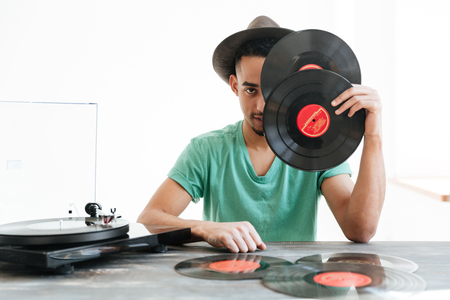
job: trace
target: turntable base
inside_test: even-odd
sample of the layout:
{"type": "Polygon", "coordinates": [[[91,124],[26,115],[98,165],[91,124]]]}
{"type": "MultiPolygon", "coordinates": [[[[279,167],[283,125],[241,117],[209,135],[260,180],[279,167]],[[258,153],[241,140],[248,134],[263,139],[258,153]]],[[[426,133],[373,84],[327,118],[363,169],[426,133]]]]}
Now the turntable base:
{"type": "Polygon", "coordinates": [[[95,259],[117,253],[134,250],[141,250],[151,252],[163,252],[167,251],[167,244],[177,243],[191,238],[190,228],[183,228],[163,226],[150,226],[137,223],[127,224],[128,232],[117,237],[95,241],[90,241],[79,243],[53,244],[41,245],[0,245],[0,261],[36,267],[51,270],[57,274],[71,274],[74,270],[74,263],[95,259]]]}

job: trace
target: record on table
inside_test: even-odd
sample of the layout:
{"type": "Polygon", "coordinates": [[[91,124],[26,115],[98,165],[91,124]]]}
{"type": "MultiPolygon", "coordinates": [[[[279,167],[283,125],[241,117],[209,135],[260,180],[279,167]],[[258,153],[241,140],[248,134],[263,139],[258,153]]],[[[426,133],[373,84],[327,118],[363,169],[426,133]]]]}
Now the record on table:
{"type": "Polygon", "coordinates": [[[348,110],[339,115],[334,114],[338,107],[331,106],[331,102],[344,91],[353,86],[343,77],[330,71],[322,70],[306,70],[291,75],[286,78],[275,88],[266,102],[263,114],[263,122],[265,137],[272,150],[282,161],[295,168],[306,171],[323,171],[337,166],[347,160],[357,148],[363,137],[365,126],[365,110],[359,110],[352,117],[348,117],[348,110]]]}
{"type": "Polygon", "coordinates": [[[44,219],[18,222],[0,225],[0,244],[15,245],[41,245],[64,244],[69,244],[91,242],[114,238],[126,235],[129,229],[129,222],[122,219],[114,219],[105,225],[102,218],[90,217],[66,217],[62,218],[44,219]]]}
{"type": "Polygon", "coordinates": [[[278,258],[267,256],[263,256],[256,254],[224,254],[191,259],[179,263],[175,266],[175,270],[179,273],[187,276],[204,279],[238,280],[243,279],[257,279],[261,278],[269,271],[277,267],[293,265],[291,262],[278,258]]]}
{"type": "Polygon", "coordinates": [[[412,261],[403,258],[392,256],[378,254],[366,253],[326,253],[324,254],[319,254],[303,257],[297,260],[295,264],[307,262],[334,263],[353,263],[366,264],[380,266],[387,268],[393,268],[402,271],[411,273],[418,270],[418,265],[412,261]]]}
{"type": "Polygon", "coordinates": [[[328,70],[341,75],[352,83],[361,84],[361,73],[358,61],[353,51],[342,39],[331,33],[320,30],[313,29],[294,32],[286,36],[276,43],[267,56],[262,70],[261,79],[261,88],[265,100],[278,83],[291,74],[300,71],[310,69],[319,69],[328,70]]]}
{"type": "Polygon", "coordinates": [[[262,281],[265,286],[275,291],[298,297],[308,298],[329,299],[393,299],[407,297],[425,289],[426,285],[425,281],[417,275],[390,268],[384,268],[379,266],[359,264],[325,263],[316,263],[307,262],[303,263],[276,269],[269,272],[264,276],[262,281]]]}

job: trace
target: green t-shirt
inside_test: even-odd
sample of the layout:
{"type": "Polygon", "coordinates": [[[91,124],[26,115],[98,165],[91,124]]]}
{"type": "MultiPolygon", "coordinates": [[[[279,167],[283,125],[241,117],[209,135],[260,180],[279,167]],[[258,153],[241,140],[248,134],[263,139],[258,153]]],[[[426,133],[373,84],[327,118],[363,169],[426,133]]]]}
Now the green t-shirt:
{"type": "Polygon", "coordinates": [[[341,174],[351,174],[350,166],[346,162],[339,166],[323,172],[307,172],[295,169],[284,163],[276,157],[271,167],[265,176],[257,176],[251,163],[242,132],[242,121],[219,130],[210,132],[199,136],[193,139],[180,156],[168,176],[180,184],[192,197],[194,202],[198,202],[202,197],[204,202],[203,213],[203,220],[222,222],[248,221],[253,225],[264,241],[313,241],[316,237],[318,201],[321,195],[320,187],[325,178],[341,174]]]}

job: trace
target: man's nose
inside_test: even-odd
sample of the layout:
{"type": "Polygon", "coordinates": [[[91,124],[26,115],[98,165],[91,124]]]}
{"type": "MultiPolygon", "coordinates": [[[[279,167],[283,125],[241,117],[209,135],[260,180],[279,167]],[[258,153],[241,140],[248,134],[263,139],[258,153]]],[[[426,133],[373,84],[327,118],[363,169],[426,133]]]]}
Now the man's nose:
{"type": "Polygon", "coordinates": [[[263,97],[261,93],[257,100],[257,109],[262,112],[263,112],[265,106],[265,102],[263,97]]]}

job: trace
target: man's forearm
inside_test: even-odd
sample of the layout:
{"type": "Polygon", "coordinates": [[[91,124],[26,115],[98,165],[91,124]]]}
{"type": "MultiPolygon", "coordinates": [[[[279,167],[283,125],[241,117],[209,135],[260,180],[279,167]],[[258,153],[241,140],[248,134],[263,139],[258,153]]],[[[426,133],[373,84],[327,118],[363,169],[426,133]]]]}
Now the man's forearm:
{"type": "Polygon", "coordinates": [[[178,217],[167,213],[162,210],[156,209],[152,209],[144,212],[138,217],[137,222],[140,223],[150,225],[160,225],[169,226],[182,227],[187,228],[185,227],[191,228],[192,241],[199,241],[203,239],[198,232],[201,232],[200,227],[204,221],[194,220],[188,220],[182,219],[178,217]]]}
{"type": "Polygon", "coordinates": [[[380,135],[373,135],[364,137],[364,143],[359,172],[347,210],[347,231],[349,234],[349,239],[362,242],[366,242],[375,235],[383,205],[385,196],[386,182],[384,160],[382,150],[382,140],[380,135]]]}

